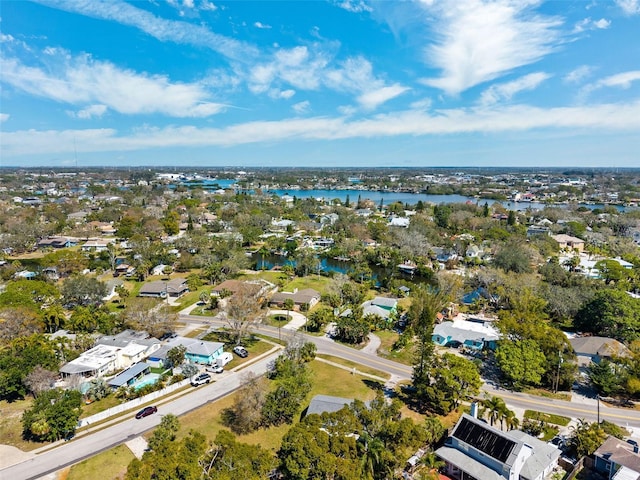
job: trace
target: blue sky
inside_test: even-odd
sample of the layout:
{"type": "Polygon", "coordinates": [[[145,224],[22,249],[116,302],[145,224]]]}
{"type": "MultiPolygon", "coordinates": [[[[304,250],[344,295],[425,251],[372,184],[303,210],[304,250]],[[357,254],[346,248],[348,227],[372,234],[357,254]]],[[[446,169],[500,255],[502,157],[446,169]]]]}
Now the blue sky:
{"type": "Polygon", "coordinates": [[[640,0],[591,1],[475,0],[370,1],[366,0],[291,1],[136,0],[43,0],[34,2],[4,0],[0,6],[0,165],[7,166],[181,166],[574,166],[640,167],[640,0]]]}

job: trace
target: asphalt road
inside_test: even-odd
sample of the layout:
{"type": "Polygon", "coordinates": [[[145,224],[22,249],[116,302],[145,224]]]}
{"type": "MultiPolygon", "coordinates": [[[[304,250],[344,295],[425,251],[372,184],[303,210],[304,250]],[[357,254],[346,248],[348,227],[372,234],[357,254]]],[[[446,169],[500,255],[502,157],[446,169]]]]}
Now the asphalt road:
{"type": "MultiPolygon", "coordinates": [[[[482,388],[483,392],[502,397],[510,408],[529,409],[575,418],[580,418],[590,421],[596,421],[598,417],[598,403],[599,403],[599,419],[610,421],[624,427],[640,428],[640,411],[627,408],[615,408],[607,407],[603,402],[597,402],[596,399],[588,399],[582,398],[578,401],[566,401],[525,394],[496,388],[486,382],[482,388]]],[[[394,376],[395,380],[407,380],[411,378],[412,372],[412,367],[395,362],[334,342],[330,338],[305,335],[300,331],[293,333],[274,327],[259,325],[254,331],[277,339],[279,334],[283,340],[286,335],[303,335],[306,340],[315,343],[319,353],[330,355],[341,358],[382,371],[394,376]]],[[[180,319],[184,322],[192,322],[209,324],[213,326],[225,326],[225,322],[216,320],[203,322],[203,316],[182,315],[180,319]]]]}
{"type": "MultiPolygon", "coordinates": [[[[179,416],[217,399],[240,387],[245,371],[260,374],[265,372],[269,362],[278,354],[275,354],[249,366],[238,373],[231,373],[221,378],[213,384],[202,386],[183,396],[158,406],[158,414],[147,417],[141,420],[135,420],[132,413],[128,419],[90,434],[86,434],[60,446],[39,454],[33,458],[21,463],[0,470],[0,480],[26,480],[35,479],[85,459],[142,434],[158,425],[163,414],[171,413],[179,416]]],[[[312,336],[275,327],[260,325],[255,329],[256,333],[283,339],[295,335],[303,336],[305,340],[313,342],[317,347],[318,353],[334,356],[390,374],[396,380],[411,379],[412,367],[378,357],[334,342],[330,338],[312,336]]],[[[598,406],[595,400],[586,400],[582,402],[570,402],[533,396],[494,388],[486,383],[482,390],[502,397],[510,408],[530,409],[593,421],[598,418],[598,406]]],[[[605,419],[622,426],[640,427],[640,411],[628,409],[607,407],[600,402],[599,412],[601,420],[605,419]]],[[[224,321],[210,320],[199,316],[181,315],[180,320],[187,323],[217,326],[224,326],[224,321]]]]}
{"type": "Polygon", "coordinates": [[[83,435],[21,463],[0,470],[0,480],[27,480],[39,478],[49,473],[54,472],[120,444],[140,435],[158,425],[163,415],[170,413],[179,416],[210,402],[214,401],[238,388],[243,380],[245,374],[249,371],[257,375],[263,374],[266,370],[269,363],[280,353],[276,353],[245,368],[240,372],[226,374],[214,383],[194,388],[192,392],[169,402],[158,405],[158,413],[139,420],[134,419],[135,412],[129,415],[126,420],[89,434],[83,435]]]}

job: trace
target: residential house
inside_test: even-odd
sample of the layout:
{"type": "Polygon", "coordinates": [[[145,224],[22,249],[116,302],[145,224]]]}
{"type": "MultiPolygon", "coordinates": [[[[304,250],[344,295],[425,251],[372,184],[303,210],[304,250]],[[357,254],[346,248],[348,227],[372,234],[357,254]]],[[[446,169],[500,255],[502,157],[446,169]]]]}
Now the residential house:
{"type": "Polygon", "coordinates": [[[557,235],[552,235],[552,238],[558,242],[560,249],[567,249],[576,250],[581,253],[584,249],[584,240],[579,238],[564,234],[559,234],[557,235]]]}
{"type": "Polygon", "coordinates": [[[551,231],[549,227],[545,225],[532,225],[527,228],[526,236],[528,237],[537,236],[547,236],[551,234],[551,231]]]}
{"type": "Polygon", "coordinates": [[[186,279],[182,278],[178,278],[167,281],[159,280],[143,284],[137,296],[143,297],[166,298],[167,296],[172,297],[179,297],[189,291],[186,279]]]}
{"type": "Polygon", "coordinates": [[[39,240],[37,244],[37,248],[57,248],[55,249],[72,247],[78,245],[78,240],[72,237],[55,236],[49,237],[39,240]]]}
{"type": "Polygon", "coordinates": [[[273,306],[282,307],[287,299],[293,300],[294,304],[294,308],[305,311],[310,309],[320,301],[321,296],[320,292],[310,288],[301,290],[296,289],[292,292],[278,292],[273,295],[270,300],[268,305],[273,306]]]}
{"type": "Polygon", "coordinates": [[[353,401],[353,399],[324,395],[316,395],[311,399],[310,403],[305,412],[305,417],[312,414],[333,413],[339,411],[346,406],[350,405],[353,401]]]}
{"type": "Polygon", "coordinates": [[[81,246],[81,250],[86,252],[87,251],[101,252],[107,250],[109,244],[113,243],[113,240],[103,239],[89,239],[81,246]]]}
{"type": "Polygon", "coordinates": [[[466,258],[471,259],[476,258],[480,258],[483,252],[483,250],[477,246],[472,244],[467,247],[465,254],[466,258]]]}
{"type": "Polygon", "coordinates": [[[253,296],[260,297],[264,297],[270,293],[277,290],[274,284],[271,283],[264,280],[246,281],[232,280],[227,280],[212,288],[211,295],[220,297],[227,293],[234,295],[240,291],[244,291],[253,296]]]}
{"type": "Polygon", "coordinates": [[[389,219],[388,224],[389,227],[393,227],[408,228],[410,224],[410,219],[406,217],[391,216],[389,219]]]}
{"type": "Polygon", "coordinates": [[[215,363],[217,358],[223,353],[224,344],[219,342],[213,342],[197,339],[178,336],[171,339],[163,346],[148,357],[147,362],[153,366],[158,367],[166,366],[167,360],[167,354],[171,349],[180,346],[186,347],[185,359],[190,362],[198,364],[211,365],[215,363]]]}
{"type": "Polygon", "coordinates": [[[605,441],[593,454],[594,460],[593,468],[608,480],[636,480],[640,478],[640,458],[637,443],[634,445],[622,440],[609,436],[605,441]]]}
{"type": "Polygon", "coordinates": [[[548,477],[556,466],[561,453],[558,448],[518,430],[502,431],[468,414],[463,414],[442,447],[436,450],[436,455],[445,462],[445,474],[454,480],[542,480],[548,477]]]}
{"type": "Polygon", "coordinates": [[[446,347],[452,347],[456,348],[462,346],[474,350],[481,350],[485,348],[494,349],[500,337],[500,334],[491,322],[479,322],[460,319],[456,319],[452,321],[445,321],[434,326],[432,337],[432,341],[438,345],[446,347]]]}
{"type": "Polygon", "coordinates": [[[588,336],[584,337],[578,337],[570,338],[569,341],[577,356],[579,365],[586,366],[592,362],[599,363],[604,359],[610,359],[614,357],[630,357],[630,352],[628,348],[620,342],[612,338],[596,336],[588,336]]]}
{"type": "Polygon", "coordinates": [[[396,311],[398,299],[387,297],[375,297],[373,300],[364,302],[362,305],[363,309],[363,316],[370,315],[376,315],[385,320],[388,320],[396,311]]]}
{"type": "Polygon", "coordinates": [[[132,386],[139,380],[146,375],[150,373],[151,365],[144,362],[139,362],[120,373],[108,381],[109,386],[115,389],[125,386],[128,387],[132,386]]]}

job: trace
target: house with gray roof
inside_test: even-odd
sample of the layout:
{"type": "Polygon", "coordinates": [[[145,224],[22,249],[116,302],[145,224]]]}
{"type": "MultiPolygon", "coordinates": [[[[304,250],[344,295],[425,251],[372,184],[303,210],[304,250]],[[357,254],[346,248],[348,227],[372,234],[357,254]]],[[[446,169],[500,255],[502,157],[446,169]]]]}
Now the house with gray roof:
{"type": "Polygon", "coordinates": [[[604,359],[610,359],[614,357],[629,357],[631,354],[628,348],[620,342],[612,338],[596,336],[588,336],[584,337],[577,337],[568,339],[578,358],[579,365],[587,365],[592,362],[599,363],[604,359]]]}
{"type": "Polygon", "coordinates": [[[140,362],[120,373],[107,382],[113,388],[118,388],[124,386],[131,386],[139,379],[147,375],[150,371],[151,365],[144,362],[140,362]]]}
{"type": "Polygon", "coordinates": [[[145,297],[166,298],[167,296],[174,297],[179,297],[190,290],[189,289],[185,278],[177,278],[167,281],[159,280],[143,284],[137,296],[145,297]]]}
{"type": "Polygon", "coordinates": [[[436,455],[445,462],[445,474],[454,480],[542,480],[548,477],[556,466],[561,453],[559,449],[552,445],[541,441],[523,432],[515,430],[504,432],[470,415],[463,414],[442,447],[436,450],[436,455]]]}
{"type": "Polygon", "coordinates": [[[320,301],[321,295],[317,290],[309,288],[300,290],[296,289],[292,292],[276,292],[271,298],[269,302],[269,306],[275,306],[282,307],[287,299],[292,299],[296,308],[303,310],[308,310],[320,301]]]}
{"type": "Polygon", "coordinates": [[[637,445],[633,445],[610,435],[605,441],[594,453],[594,469],[605,476],[609,480],[636,480],[640,478],[640,458],[637,445]]]}
{"type": "Polygon", "coordinates": [[[219,342],[213,342],[192,338],[178,336],[171,339],[163,346],[148,357],[147,362],[156,367],[163,367],[167,362],[167,354],[171,349],[181,345],[186,348],[185,359],[190,362],[198,364],[211,365],[216,363],[216,359],[223,353],[224,344],[219,342]]]}
{"type": "Polygon", "coordinates": [[[324,395],[317,395],[312,398],[306,412],[306,416],[313,414],[331,413],[336,412],[349,405],[353,402],[353,399],[324,395]]]}
{"type": "Polygon", "coordinates": [[[363,311],[363,316],[370,315],[376,315],[385,320],[389,319],[396,311],[398,299],[387,297],[375,297],[373,300],[364,302],[362,305],[363,311]]]}

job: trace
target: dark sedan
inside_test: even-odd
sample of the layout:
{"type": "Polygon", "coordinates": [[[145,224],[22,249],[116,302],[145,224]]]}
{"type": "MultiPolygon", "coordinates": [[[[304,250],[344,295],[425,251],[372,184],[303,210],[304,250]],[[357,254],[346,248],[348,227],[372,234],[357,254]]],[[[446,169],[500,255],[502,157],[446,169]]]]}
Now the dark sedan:
{"type": "Polygon", "coordinates": [[[155,413],[157,412],[157,407],[155,406],[147,406],[138,412],[135,417],[136,419],[140,419],[155,413]]]}

